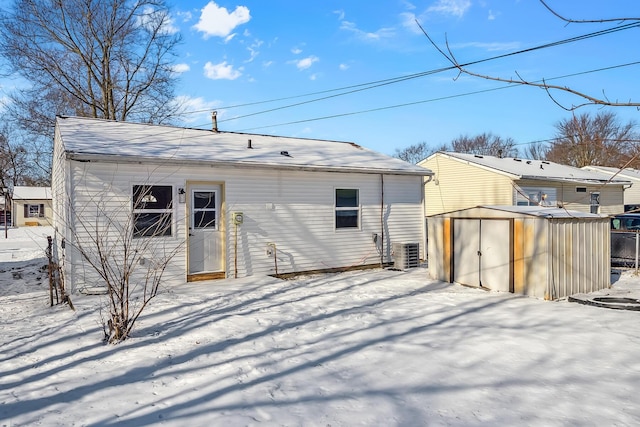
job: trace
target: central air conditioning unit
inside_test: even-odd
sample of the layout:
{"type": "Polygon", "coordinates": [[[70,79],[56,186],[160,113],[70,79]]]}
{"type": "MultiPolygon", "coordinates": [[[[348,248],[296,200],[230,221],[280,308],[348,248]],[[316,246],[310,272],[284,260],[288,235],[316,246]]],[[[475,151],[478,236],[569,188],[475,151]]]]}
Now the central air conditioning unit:
{"type": "Polygon", "coordinates": [[[408,268],[419,267],[419,243],[392,243],[392,255],[394,262],[394,268],[403,270],[408,268]]]}

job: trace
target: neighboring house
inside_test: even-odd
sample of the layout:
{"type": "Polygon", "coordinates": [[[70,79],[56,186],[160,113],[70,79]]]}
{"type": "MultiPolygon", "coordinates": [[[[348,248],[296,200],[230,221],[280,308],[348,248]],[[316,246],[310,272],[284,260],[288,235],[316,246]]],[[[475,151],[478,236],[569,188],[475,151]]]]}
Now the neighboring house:
{"type": "MultiPolygon", "coordinates": [[[[162,255],[174,254],[165,271],[166,283],[179,284],[189,281],[259,275],[323,271],[385,265],[392,262],[392,245],[396,243],[423,241],[426,234],[423,212],[423,184],[433,174],[429,170],[367,149],[352,143],[213,131],[72,117],[58,117],[56,121],[52,180],[58,257],[61,261],[67,289],[73,291],[100,283],[79,252],[97,242],[117,248],[139,258],[138,265],[153,266],[162,255]]],[[[420,246],[420,257],[424,260],[426,249],[420,246]]]]}
{"type": "Polygon", "coordinates": [[[628,168],[621,169],[621,168],[598,166],[586,166],[581,169],[603,173],[611,177],[611,178],[628,180],[632,183],[631,187],[625,189],[624,194],[624,211],[636,210],[635,211],[640,213],[640,170],[628,168]]]}
{"type": "Polygon", "coordinates": [[[425,212],[426,216],[483,205],[540,206],[559,207],[584,212],[602,214],[615,214],[623,211],[623,191],[632,184],[628,179],[621,178],[546,161],[476,155],[447,152],[437,152],[418,164],[434,172],[433,179],[425,185],[425,212]]]}
{"type": "Polygon", "coordinates": [[[36,226],[51,225],[53,216],[52,205],[52,196],[50,187],[15,186],[13,190],[12,203],[12,216],[13,226],[21,227],[22,226],[36,226]]]}

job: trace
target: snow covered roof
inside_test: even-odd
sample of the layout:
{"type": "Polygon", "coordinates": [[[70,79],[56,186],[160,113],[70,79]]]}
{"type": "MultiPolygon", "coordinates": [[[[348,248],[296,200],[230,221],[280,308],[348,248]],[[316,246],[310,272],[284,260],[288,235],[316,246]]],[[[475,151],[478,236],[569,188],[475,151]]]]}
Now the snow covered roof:
{"type": "Polygon", "coordinates": [[[254,167],[258,166],[283,169],[295,169],[428,176],[434,174],[429,170],[393,157],[370,150],[353,143],[229,132],[216,132],[209,130],[113,121],[99,119],[72,117],[58,117],[56,121],[57,131],[62,140],[67,158],[81,160],[95,159],[125,161],[142,161],[192,163],[254,167]]]}
{"type": "Polygon", "coordinates": [[[608,216],[603,214],[595,214],[555,207],[535,206],[490,205],[487,205],[457,210],[440,214],[432,215],[434,217],[442,216],[447,217],[468,217],[472,212],[477,215],[471,215],[475,218],[485,215],[493,217],[504,216],[512,217],[525,216],[532,216],[544,218],[568,218],[597,219],[608,218],[608,216]],[[504,213],[505,215],[499,214],[504,213]]]}
{"type": "Polygon", "coordinates": [[[624,185],[631,184],[630,180],[619,177],[612,178],[610,174],[563,165],[554,162],[516,158],[501,158],[492,156],[457,153],[453,152],[438,152],[432,156],[440,155],[486,168],[511,176],[514,179],[523,179],[557,181],[580,183],[587,184],[591,183],[600,185],[607,184],[624,185]]]}
{"type": "Polygon", "coordinates": [[[586,212],[565,209],[556,207],[534,206],[513,206],[508,205],[504,206],[480,206],[483,208],[512,213],[547,218],[604,218],[609,216],[602,214],[594,214],[586,212]]]}
{"type": "Polygon", "coordinates": [[[51,187],[43,187],[21,186],[14,186],[13,193],[13,200],[48,200],[52,198],[51,191],[51,187]]]}
{"type": "Polygon", "coordinates": [[[640,170],[629,168],[622,168],[599,166],[586,166],[581,169],[587,170],[604,173],[611,176],[615,174],[618,179],[626,179],[636,181],[640,181],[640,170]]]}

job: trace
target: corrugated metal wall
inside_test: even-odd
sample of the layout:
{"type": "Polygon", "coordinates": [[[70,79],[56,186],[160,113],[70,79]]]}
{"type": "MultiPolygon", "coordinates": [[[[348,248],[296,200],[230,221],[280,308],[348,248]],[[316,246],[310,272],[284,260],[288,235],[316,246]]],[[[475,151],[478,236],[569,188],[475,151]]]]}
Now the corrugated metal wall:
{"type": "Polygon", "coordinates": [[[586,293],[610,287],[610,232],[608,219],[605,218],[601,221],[576,219],[566,220],[549,220],[550,245],[552,261],[549,280],[549,285],[546,298],[551,299],[563,298],[576,293],[586,293]]]}

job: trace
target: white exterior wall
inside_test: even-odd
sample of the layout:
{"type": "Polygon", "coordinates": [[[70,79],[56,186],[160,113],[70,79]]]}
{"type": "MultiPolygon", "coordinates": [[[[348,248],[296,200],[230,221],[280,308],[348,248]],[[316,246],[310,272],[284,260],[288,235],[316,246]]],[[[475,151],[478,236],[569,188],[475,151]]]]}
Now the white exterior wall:
{"type": "Polygon", "coordinates": [[[54,244],[55,258],[61,261],[62,249],[62,241],[67,239],[65,223],[67,223],[67,207],[69,181],[65,179],[68,173],[67,169],[68,163],[64,160],[63,143],[60,137],[57,127],[55,130],[52,164],[51,188],[52,192],[52,224],[54,228],[54,233],[53,240],[54,244]]]}
{"type": "MultiPolygon", "coordinates": [[[[187,250],[186,246],[188,203],[178,203],[177,188],[186,188],[189,182],[223,183],[222,221],[226,236],[225,243],[226,251],[225,268],[227,277],[238,277],[275,273],[274,257],[267,255],[268,243],[276,244],[278,274],[285,273],[380,264],[380,249],[373,241],[373,234],[384,235],[386,262],[390,262],[390,242],[424,242],[424,220],[422,208],[422,176],[384,176],[384,205],[381,219],[381,175],[368,174],[290,171],[266,169],[160,166],[86,162],[69,162],[69,194],[80,222],[104,228],[125,227],[130,217],[132,186],[138,184],[173,185],[174,227],[172,236],[133,240],[153,242],[153,250],[160,254],[176,251],[165,274],[165,283],[178,284],[186,281],[187,250]],[[335,230],[335,188],[358,188],[362,222],[359,229],[335,230]],[[231,212],[244,212],[244,222],[236,228],[231,223],[231,212]]],[[[68,280],[75,280],[74,288],[96,284],[97,278],[73,248],[67,245],[68,280]]],[[[81,239],[88,243],[91,239],[75,224],[81,239]]]]}
{"type": "Polygon", "coordinates": [[[629,179],[632,183],[632,185],[624,190],[624,205],[640,204],[640,179],[629,178],[627,177],[622,177],[629,179]]]}

